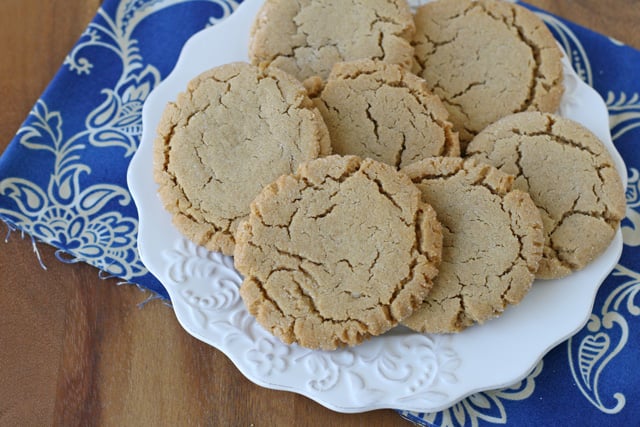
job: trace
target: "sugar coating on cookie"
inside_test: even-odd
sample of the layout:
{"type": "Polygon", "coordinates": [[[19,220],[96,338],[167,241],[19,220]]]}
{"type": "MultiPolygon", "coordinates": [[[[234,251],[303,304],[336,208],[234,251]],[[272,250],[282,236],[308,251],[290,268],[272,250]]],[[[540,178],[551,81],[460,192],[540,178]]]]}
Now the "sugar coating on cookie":
{"type": "Polygon", "coordinates": [[[410,67],[412,62],[413,48],[410,43],[415,28],[411,11],[406,0],[368,0],[364,2],[356,0],[266,0],[257,15],[252,26],[250,36],[249,57],[254,64],[267,63],[278,67],[292,74],[302,81],[311,76],[327,77],[334,63],[362,58],[373,58],[410,67]]]}
{"type": "Polygon", "coordinates": [[[468,145],[468,153],[471,157],[494,165],[503,171],[515,176],[515,187],[528,192],[541,212],[546,236],[544,251],[537,277],[545,279],[562,277],[583,268],[605,250],[611,242],[625,213],[625,193],[620,176],[606,147],[594,134],[577,122],[556,115],[533,112],[525,112],[506,117],[485,129],[468,145]]]}
{"type": "Polygon", "coordinates": [[[232,63],[217,67],[201,74],[190,82],[187,89],[165,108],[158,129],[158,135],[154,143],[154,177],[159,186],[159,194],[164,206],[172,215],[174,223],[178,230],[197,244],[205,246],[209,250],[232,254],[235,240],[234,236],[238,223],[248,215],[250,203],[262,188],[280,175],[293,172],[301,162],[313,159],[330,152],[330,144],[325,124],[300,82],[278,69],[261,68],[245,63],[232,63]]]}
{"type": "Polygon", "coordinates": [[[398,65],[367,59],[339,63],[334,66],[326,84],[319,84],[318,93],[311,96],[322,115],[329,130],[333,152],[337,154],[351,154],[374,159],[397,167],[401,167],[430,156],[460,156],[458,136],[448,119],[448,112],[438,97],[429,90],[425,81],[398,65]]]}
{"type": "Polygon", "coordinates": [[[358,344],[368,337],[384,333],[413,312],[430,290],[440,260],[442,237],[440,226],[431,207],[420,200],[420,192],[407,177],[391,166],[368,159],[334,155],[302,164],[296,174],[282,176],[262,191],[252,204],[250,217],[240,225],[234,258],[235,266],[244,277],[240,292],[248,310],[262,326],[286,343],[296,343],[309,348],[331,349],[358,344]]]}
{"type": "Polygon", "coordinates": [[[501,314],[508,305],[518,304],[530,289],[541,256],[544,240],[540,215],[528,194],[511,188],[513,178],[488,165],[465,159],[450,157],[429,158],[402,169],[422,191],[422,199],[435,209],[443,230],[443,242],[442,261],[431,291],[420,308],[401,323],[419,332],[438,333],[458,332],[476,323],[481,323],[501,314]]]}
{"type": "Polygon", "coordinates": [[[459,133],[464,152],[465,145],[476,134],[489,124],[508,114],[531,110],[547,112],[555,112],[559,106],[563,91],[562,53],[552,35],[541,19],[523,7],[509,2],[497,0],[439,0],[422,6],[416,11],[415,60],[414,71],[426,80],[434,92],[442,98],[450,113],[450,119],[459,133]]]}

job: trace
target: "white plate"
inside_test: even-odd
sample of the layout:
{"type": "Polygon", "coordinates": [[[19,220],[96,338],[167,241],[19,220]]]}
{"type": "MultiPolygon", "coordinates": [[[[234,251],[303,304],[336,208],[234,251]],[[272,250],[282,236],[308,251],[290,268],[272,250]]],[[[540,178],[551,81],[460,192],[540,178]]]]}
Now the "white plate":
{"type": "MultiPolygon", "coordinates": [[[[224,352],[245,376],[261,386],[300,393],[331,409],[342,412],[360,412],[380,408],[396,408],[422,412],[440,411],[474,392],[507,386],[523,378],[549,350],[579,330],[588,319],[598,287],[616,264],[622,250],[622,239],[620,231],[606,252],[585,269],[564,279],[536,283],[521,304],[507,309],[503,316],[455,335],[426,335],[399,328],[356,347],[331,352],[313,351],[294,345],[285,345],[262,329],[245,309],[238,291],[242,279],[234,269],[232,259],[196,246],[183,237],[175,228],[156,194],[157,188],[152,176],[152,147],[156,128],[165,105],[185,89],[188,81],[208,68],[228,62],[247,59],[248,30],[262,0],[247,0],[225,21],[195,35],[186,45],[172,74],[149,97],[143,109],[143,132],[141,145],[131,163],[128,176],[129,186],[139,211],[139,231],[138,244],[141,258],[149,270],[159,279],[169,292],[177,318],[187,332],[224,352]]],[[[611,141],[606,107],[599,95],[581,81],[565,60],[567,90],[559,114],[582,122],[604,141],[612,153],[624,182],[626,178],[625,166],[611,141]]]]}

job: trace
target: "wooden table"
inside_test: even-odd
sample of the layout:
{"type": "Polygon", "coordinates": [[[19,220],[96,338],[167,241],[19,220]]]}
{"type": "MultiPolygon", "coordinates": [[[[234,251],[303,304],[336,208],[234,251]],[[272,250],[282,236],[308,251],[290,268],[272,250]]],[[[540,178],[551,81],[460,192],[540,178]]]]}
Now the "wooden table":
{"type": "MultiPolygon", "coordinates": [[[[409,425],[390,409],[354,415],[335,413],[299,395],[262,388],[245,379],[222,353],[196,340],[180,328],[171,309],[160,301],[145,302],[150,295],[130,285],[118,286],[117,279],[101,280],[96,269],[84,264],[65,265],[56,259],[52,248],[42,244],[36,245],[47,270],[40,267],[31,239],[14,231],[0,247],[0,425],[123,425],[300,426],[344,426],[409,425]]],[[[66,55],[100,5],[101,0],[1,0],[0,8],[0,152],[6,146],[45,87],[61,65],[66,55]]],[[[533,4],[640,48],[640,11],[637,0],[530,0],[533,4]]],[[[0,235],[4,239],[6,228],[0,223],[0,235]]]]}

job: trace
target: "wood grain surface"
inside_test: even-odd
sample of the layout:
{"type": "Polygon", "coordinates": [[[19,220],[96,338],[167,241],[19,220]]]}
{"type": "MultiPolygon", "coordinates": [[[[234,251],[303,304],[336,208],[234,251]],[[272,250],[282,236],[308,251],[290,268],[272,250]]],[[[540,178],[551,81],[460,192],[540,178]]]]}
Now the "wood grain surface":
{"type": "MultiPolygon", "coordinates": [[[[35,426],[50,425],[73,426],[171,426],[194,425],[223,426],[401,426],[410,424],[389,409],[360,414],[341,414],[333,412],[300,395],[261,388],[246,380],[223,354],[191,337],[179,327],[171,309],[160,301],[145,302],[150,295],[130,285],[119,285],[116,279],[101,279],[96,269],[84,264],[65,264],[58,260],[53,249],[43,244],[36,245],[46,269],[41,268],[30,238],[8,230],[0,223],[0,382],[0,426],[35,426]]],[[[100,0],[0,0],[0,152],[4,149],[100,5],[100,0]]],[[[631,45],[640,49],[640,8],[637,0],[532,0],[531,3],[631,45]]]]}

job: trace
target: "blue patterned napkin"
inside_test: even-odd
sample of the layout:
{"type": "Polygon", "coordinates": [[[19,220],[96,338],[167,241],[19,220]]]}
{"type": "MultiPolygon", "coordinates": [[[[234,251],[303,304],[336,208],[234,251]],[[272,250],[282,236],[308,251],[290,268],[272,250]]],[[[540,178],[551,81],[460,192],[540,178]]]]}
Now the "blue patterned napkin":
{"type": "MultiPolygon", "coordinates": [[[[171,71],[186,40],[196,32],[231,15],[241,1],[225,0],[106,0],[0,159],[0,218],[13,230],[20,230],[57,248],[57,257],[66,262],[88,262],[110,277],[117,277],[168,299],[165,289],[143,266],[136,250],[137,212],[125,182],[128,164],[140,141],[142,105],[148,95],[171,71]]],[[[603,96],[609,109],[613,139],[627,164],[629,175],[627,219],[623,222],[624,250],[619,264],[600,289],[590,321],[581,332],[549,353],[523,381],[509,388],[475,394],[447,410],[432,414],[398,412],[404,417],[421,425],[448,426],[528,425],[543,426],[638,425],[640,418],[640,332],[640,197],[639,193],[640,153],[632,145],[640,136],[640,82],[636,71],[640,66],[640,53],[606,37],[539,11],[567,52],[580,76],[603,96]]]]}

